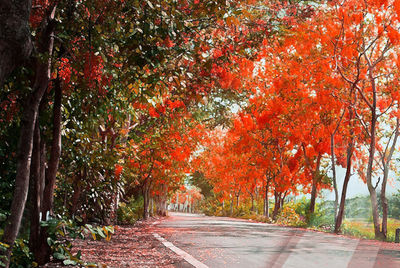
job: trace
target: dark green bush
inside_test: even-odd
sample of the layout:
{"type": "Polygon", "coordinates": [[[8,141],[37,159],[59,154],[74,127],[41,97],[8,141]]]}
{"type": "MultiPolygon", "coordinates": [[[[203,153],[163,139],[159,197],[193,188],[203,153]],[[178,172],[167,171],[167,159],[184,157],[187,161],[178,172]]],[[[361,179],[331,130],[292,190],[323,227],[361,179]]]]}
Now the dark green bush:
{"type": "Polygon", "coordinates": [[[128,203],[120,202],[119,205],[117,213],[117,219],[119,224],[125,224],[129,225],[133,224],[142,217],[143,213],[143,197],[138,197],[140,198],[136,199],[132,197],[129,201],[128,203]]]}

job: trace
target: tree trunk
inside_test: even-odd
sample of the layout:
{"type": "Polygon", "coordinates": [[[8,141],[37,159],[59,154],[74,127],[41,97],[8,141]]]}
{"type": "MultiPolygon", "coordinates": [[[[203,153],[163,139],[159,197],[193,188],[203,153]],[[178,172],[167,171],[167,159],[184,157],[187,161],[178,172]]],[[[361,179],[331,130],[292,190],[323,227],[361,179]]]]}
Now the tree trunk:
{"type": "Polygon", "coordinates": [[[166,194],[161,194],[161,195],[157,197],[156,204],[156,206],[157,214],[161,216],[166,216],[166,194]]]}
{"type": "Polygon", "coordinates": [[[382,163],[384,170],[382,185],[381,190],[381,195],[380,195],[382,206],[382,218],[381,235],[384,240],[388,239],[387,238],[387,229],[388,207],[388,201],[386,197],[386,189],[389,172],[390,167],[390,163],[392,159],[393,154],[395,150],[399,134],[399,127],[400,121],[398,117],[396,123],[396,128],[394,132],[394,139],[386,159],[385,158],[386,154],[386,150],[385,149],[385,153],[382,157],[382,163]]]}
{"type": "Polygon", "coordinates": [[[179,192],[177,192],[176,203],[176,211],[179,211],[179,192]]]}
{"type": "Polygon", "coordinates": [[[143,207],[143,218],[144,220],[148,219],[149,215],[149,210],[148,212],[149,204],[149,190],[148,181],[147,178],[143,186],[142,193],[144,202],[143,207]]]}
{"type": "Polygon", "coordinates": [[[289,191],[285,191],[285,192],[281,198],[280,203],[281,201],[280,206],[282,208],[283,208],[286,196],[287,196],[288,192],[289,191]]]}
{"type": "Polygon", "coordinates": [[[30,213],[30,230],[29,247],[31,251],[36,257],[38,248],[40,225],[40,218],[41,190],[41,149],[40,132],[38,120],[35,125],[33,145],[31,166],[30,173],[30,179],[29,192],[31,208],[30,213]]]}
{"type": "Polygon", "coordinates": [[[254,202],[254,198],[253,194],[249,194],[251,195],[251,211],[254,212],[254,207],[255,209],[254,202]]]}
{"type": "Polygon", "coordinates": [[[352,160],[354,148],[354,133],[353,128],[354,126],[352,122],[354,116],[353,109],[350,105],[348,109],[349,111],[350,133],[350,137],[349,141],[347,145],[346,171],[346,172],[342,189],[340,204],[339,210],[335,220],[335,227],[334,232],[338,234],[341,230],[341,227],[345,210],[345,204],[348,184],[351,176],[352,160]]]}
{"type": "Polygon", "coordinates": [[[314,213],[315,209],[316,198],[317,194],[317,186],[319,175],[319,170],[321,159],[321,155],[319,152],[317,159],[316,167],[313,175],[312,186],[311,199],[309,211],[310,215],[314,213]]]}
{"type": "Polygon", "coordinates": [[[0,88],[2,88],[4,82],[14,69],[20,65],[30,57],[33,46],[31,40],[31,36],[29,24],[29,19],[32,5],[31,0],[22,0],[18,1],[6,0],[2,0],[0,3],[0,88]]]}
{"type": "Polygon", "coordinates": [[[275,197],[275,201],[273,215],[273,219],[276,220],[278,214],[280,209],[281,201],[281,197],[282,193],[279,193],[275,191],[274,195],[275,197]]]}
{"type": "Polygon", "coordinates": [[[53,205],[54,199],[54,191],[60,156],[61,154],[61,125],[62,117],[61,112],[62,90],[60,81],[57,77],[54,89],[55,91],[53,109],[53,121],[52,142],[50,154],[50,158],[46,172],[44,193],[42,211],[43,215],[46,215],[48,213],[52,214],[53,205]]]}
{"type": "Polygon", "coordinates": [[[366,176],[367,178],[367,184],[370,195],[372,211],[373,220],[375,237],[381,239],[380,227],[379,220],[377,197],[375,186],[372,185],[372,180],[373,164],[375,153],[375,136],[376,132],[375,128],[376,124],[376,115],[374,111],[372,112],[371,129],[371,138],[370,143],[369,156],[367,172],[366,176]]]}
{"type": "Polygon", "coordinates": [[[149,215],[148,209],[149,205],[148,195],[146,190],[144,190],[143,193],[144,204],[143,211],[143,218],[144,220],[148,219],[149,215]]]}
{"type": "Polygon", "coordinates": [[[374,188],[371,183],[368,187],[368,189],[370,193],[371,204],[372,208],[372,212],[374,227],[375,238],[382,239],[380,231],[379,216],[378,209],[377,196],[375,188],[374,188]]]}
{"type": "Polygon", "coordinates": [[[347,155],[346,172],[342,189],[340,204],[339,210],[335,221],[335,228],[334,233],[339,233],[341,229],[341,226],[345,209],[345,205],[347,190],[348,185],[351,175],[352,158],[353,152],[353,139],[355,138],[351,138],[351,140],[348,145],[347,151],[347,155]]]}
{"type": "Polygon", "coordinates": [[[381,238],[379,219],[378,207],[376,189],[374,185],[373,187],[372,181],[373,163],[374,161],[376,141],[376,123],[377,119],[376,112],[376,94],[374,91],[374,97],[373,101],[374,103],[371,109],[371,113],[370,136],[370,142],[369,155],[367,171],[366,178],[368,188],[370,195],[372,211],[373,220],[375,236],[377,238],[381,238]]]}
{"type": "MultiPolygon", "coordinates": [[[[54,89],[55,91],[53,109],[53,121],[52,142],[50,154],[50,159],[46,170],[45,179],[45,184],[43,194],[43,198],[41,206],[42,220],[44,221],[48,220],[47,215],[52,215],[53,213],[54,191],[60,156],[61,154],[61,108],[62,92],[60,83],[60,79],[56,79],[54,89]]],[[[38,264],[42,265],[50,261],[51,249],[47,242],[48,235],[47,231],[47,227],[42,227],[40,233],[40,254],[38,254],[36,260],[38,264]]]]}
{"type": "MultiPolygon", "coordinates": [[[[51,73],[51,56],[46,63],[37,58],[35,79],[32,92],[29,96],[25,105],[22,118],[18,153],[17,164],[17,171],[15,183],[15,188],[11,208],[11,213],[5,226],[2,242],[11,246],[4,253],[7,259],[5,262],[7,268],[9,266],[9,259],[13,246],[15,240],[18,234],[25,205],[29,186],[30,169],[33,143],[34,130],[38,114],[39,106],[42,98],[47,88],[51,73]]],[[[55,20],[54,22],[55,6],[52,11],[47,24],[44,28],[39,46],[39,52],[52,55],[53,47],[55,20]]]]}
{"type": "Polygon", "coordinates": [[[339,200],[338,193],[337,180],[336,175],[335,158],[335,154],[334,150],[335,146],[334,137],[334,132],[331,136],[331,159],[332,173],[332,177],[334,189],[335,196],[334,205],[334,216],[335,220],[338,212],[338,198],[339,200]]]}
{"type": "Polygon", "coordinates": [[[232,217],[233,213],[233,197],[231,198],[230,207],[230,214],[232,217]]]}
{"type": "Polygon", "coordinates": [[[269,189],[270,179],[267,179],[267,182],[265,187],[265,191],[264,206],[264,211],[263,215],[267,217],[268,218],[270,217],[269,212],[269,202],[268,195],[269,189]]]}
{"type": "Polygon", "coordinates": [[[73,186],[73,194],[72,196],[70,213],[72,215],[76,215],[77,210],[79,203],[80,198],[82,190],[81,181],[84,181],[86,178],[87,174],[86,166],[83,167],[83,171],[81,170],[79,170],[77,175],[75,176],[73,186]]]}
{"type": "Polygon", "coordinates": [[[255,211],[258,216],[259,213],[259,209],[258,204],[259,206],[259,188],[257,185],[255,192],[255,211]]]}
{"type": "Polygon", "coordinates": [[[388,165],[384,167],[384,172],[381,191],[380,196],[382,207],[382,222],[380,234],[380,235],[384,241],[385,240],[387,239],[387,228],[388,208],[388,201],[386,197],[386,187],[388,176],[389,171],[389,167],[388,165]]]}
{"type": "Polygon", "coordinates": [[[153,215],[154,215],[154,203],[153,198],[150,198],[150,214],[153,215]]]}

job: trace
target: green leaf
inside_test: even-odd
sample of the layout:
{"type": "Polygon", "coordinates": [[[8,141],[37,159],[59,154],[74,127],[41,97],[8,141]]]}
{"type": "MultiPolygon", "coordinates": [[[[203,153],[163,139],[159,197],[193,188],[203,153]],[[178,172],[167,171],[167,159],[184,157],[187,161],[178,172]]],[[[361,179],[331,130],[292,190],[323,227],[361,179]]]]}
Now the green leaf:
{"type": "Polygon", "coordinates": [[[59,260],[65,260],[66,256],[65,255],[58,252],[55,252],[53,255],[53,257],[59,260]]]}
{"type": "Polygon", "coordinates": [[[81,259],[81,250],[78,250],[77,255],[76,253],[76,258],[81,259]]]}
{"type": "Polygon", "coordinates": [[[102,238],[106,238],[106,237],[103,231],[100,227],[97,227],[97,232],[102,238]]]}
{"type": "Polygon", "coordinates": [[[63,263],[65,265],[75,265],[78,263],[75,261],[71,260],[67,259],[69,260],[64,260],[63,263]]]}

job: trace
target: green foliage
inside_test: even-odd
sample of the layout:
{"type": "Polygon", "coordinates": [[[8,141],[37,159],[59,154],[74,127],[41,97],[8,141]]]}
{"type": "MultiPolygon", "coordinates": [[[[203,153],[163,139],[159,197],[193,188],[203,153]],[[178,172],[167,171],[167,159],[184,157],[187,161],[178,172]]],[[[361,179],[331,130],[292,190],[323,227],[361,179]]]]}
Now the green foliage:
{"type": "Polygon", "coordinates": [[[388,206],[389,206],[388,210],[389,217],[397,219],[400,219],[400,190],[396,193],[395,193],[389,197],[388,198],[388,206]]]}
{"type": "Polygon", "coordinates": [[[303,198],[295,202],[295,212],[299,215],[305,219],[305,218],[308,213],[309,208],[310,204],[310,200],[306,199],[306,197],[303,197],[303,198]]]}
{"type": "Polygon", "coordinates": [[[254,220],[262,222],[269,222],[269,219],[268,219],[262,215],[256,213],[256,211],[262,213],[263,205],[263,201],[258,202],[254,201],[254,208],[253,206],[254,211],[251,210],[252,205],[250,200],[246,200],[240,203],[238,207],[236,207],[236,203],[226,202],[222,203],[218,201],[216,197],[212,196],[207,198],[202,199],[199,207],[202,213],[209,216],[229,216],[241,218],[254,220]]]}
{"type": "MultiPolygon", "coordinates": [[[[17,122],[13,122],[8,126],[4,126],[4,123],[0,122],[0,188],[0,215],[8,214],[8,211],[11,205],[12,196],[16,171],[16,153],[17,149],[18,137],[19,126],[17,122]]],[[[1,225],[2,228],[4,220],[0,219],[1,225]]],[[[0,116],[1,119],[1,113],[0,116]]]]}
{"type": "Polygon", "coordinates": [[[368,196],[360,196],[352,198],[346,200],[345,218],[350,218],[367,219],[371,217],[372,217],[371,212],[371,204],[370,197],[368,196]]]}
{"type": "Polygon", "coordinates": [[[206,198],[201,201],[200,206],[202,213],[203,213],[208,216],[231,216],[231,212],[230,205],[224,204],[226,205],[223,205],[217,200],[213,197],[208,197],[210,198],[206,198]]]}
{"type": "Polygon", "coordinates": [[[129,203],[119,202],[119,207],[117,213],[117,218],[119,223],[122,224],[126,224],[131,225],[133,224],[142,217],[143,213],[143,197],[140,196],[137,200],[133,196],[129,201],[129,203]]]}
{"type": "MultiPolygon", "coordinates": [[[[0,252],[5,252],[9,246],[10,245],[0,242],[0,252]]],[[[0,255],[0,267],[4,267],[5,265],[4,261],[6,260],[6,256],[2,255],[0,255]]],[[[1,233],[2,232],[4,231],[0,229],[1,233]]]]}
{"type": "Polygon", "coordinates": [[[189,176],[191,185],[193,185],[197,187],[201,190],[202,195],[206,198],[210,197],[213,195],[212,188],[213,190],[213,186],[209,184],[209,183],[204,176],[204,174],[198,171],[196,171],[190,177],[189,176]]]}
{"type": "Polygon", "coordinates": [[[306,225],[310,227],[314,227],[318,229],[329,231],[333,230],[334,226],[333,210],[330,203],[328,202],[316,203],[314,213],[309,215],[310,200],[303,196],[303,198],[294,203],[294,208],[296,213],[300,216],[301,220],[307,223],[306,225]]]}
{"type": "Polygon", "coordinates": [[[71,254],[72,244],[70,240],[78,238],[85,239],[89,235],[95,240],[106,239],[108,242],[111,238],[111,236],[114,232],[114,228],[111,226],[93,226],[89,224],[79,225],[71,219],[59,218],[53,218],[49,220],[41,223],[42,227],[47,227],[48,236],[47,241],[53,252],[53,257],[57,260],[62,261],[64,265],[88,265],[81,258],[81,252],[79,251],[75,254],[71,254]]]}
{"type": "Polygon", "coordinates": [[[37,263],[34,262],[34,259],[33,254],[29,249],[28,245],[28,241],[27,241],[23,239],[17,239],[14,244],[14,247],[12,252],[11,259],[10,267],[13,268],[35,267],[37,267],[37,263]]]}
{"type": "MultiPolygon", "coordinates": [[[[34,262],[34,259],[33,254],[30,250],[28,246],[28,241],[22,238],[19,238],[15,241],[11,256],[11,260],[10,267],[14,268],[37,267],[37,263],[34,262]]],[[[4,252],[10,246],[6,244],[1,242],[0,243],[0,252],[4,252]]],[[[4,255],[0,255],[0,267],[5,267],[5,263],[4,262],[6,258],[4,255]]],[[[0,231],[0,237],[3,233],[3,231],[1,228],[0,231]]]]}

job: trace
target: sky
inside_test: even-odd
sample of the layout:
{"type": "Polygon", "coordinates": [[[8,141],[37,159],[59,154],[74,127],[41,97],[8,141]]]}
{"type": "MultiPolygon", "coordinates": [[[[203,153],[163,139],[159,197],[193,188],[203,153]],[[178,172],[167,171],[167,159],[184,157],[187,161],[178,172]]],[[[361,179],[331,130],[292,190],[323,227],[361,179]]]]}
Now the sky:
{"type": "MultiPolygon", "coordinates": [[[[355,174],[350,178],[347,194],[347,198],[352,198],[357,196],[361,196],[370,195],[366,184],[355,174]]],[[[397,192],[400,188],[400,183],[393,172],[390,177],[391,177],[390,181],[387,186],[387,196],[397,192]]],[[[337,176],[339,195],[339,199],[341,194],[341,190],[343,186],[343,182],[345,175],[345,169],[338,166],[336,170],[337,176]]],[[[328,200],[334,200],[335,197],[333,189],[332,191],[327,190],[323,190],[323,197],[328,200]]],[[[327,174],[330,176],[332,174],[327,174]]]]}

